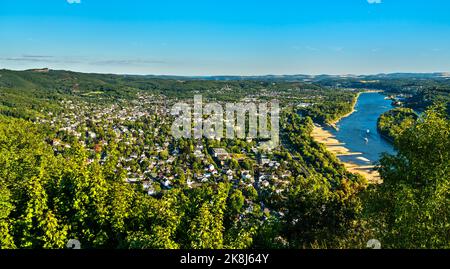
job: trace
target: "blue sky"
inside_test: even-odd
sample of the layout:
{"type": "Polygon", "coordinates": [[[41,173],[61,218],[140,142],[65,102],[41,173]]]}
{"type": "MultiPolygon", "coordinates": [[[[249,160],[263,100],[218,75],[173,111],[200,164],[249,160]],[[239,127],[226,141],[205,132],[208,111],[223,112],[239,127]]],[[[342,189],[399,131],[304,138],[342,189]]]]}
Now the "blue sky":
{"type": "Polygon", "coordinates": [[[313,74],[369,74],[387,72],[423,72],[450,71],[450,1],[444,0],[239,0],[125,0],[0,0],[0,68],[19,69],[46,67],[87,72],[145,74],[214,75],[313,74]]]}

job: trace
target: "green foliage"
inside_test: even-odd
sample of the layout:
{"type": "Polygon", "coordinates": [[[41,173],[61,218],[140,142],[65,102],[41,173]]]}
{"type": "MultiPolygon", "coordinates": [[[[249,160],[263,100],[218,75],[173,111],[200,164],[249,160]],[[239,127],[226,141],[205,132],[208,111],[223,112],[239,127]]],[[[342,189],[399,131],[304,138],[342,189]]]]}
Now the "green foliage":
{"type": "Polygon", "coordinates": [[[447,117],[444,105],[435,105],[426,111],[416,124],[412,125],[401,133],[396,141],[397,155],[393,156],[385,155],[381,161],[380,172],[384,183],[371,191],[368,206],[370,220],[377,231],[380,240],[386,248],[449,248],[450,236],[449,216],[450,212],[450,128],[450,122],[447,117]]]}
{"type": "Polygon", "coordinates": [[[10,232],[11,227],[10,222],[8,219],[9,216],[14,207],[11,202],[11,193],[7,188],[4,182],[0,182],[0,249],[16,248],[13,240],[13,238],[10,232]]]}
{"type": "Polygon", "coordinates": [[[387,139],[393,141],[400,136],[403,131],[409,127],[414,124],[418,117],[418,116],[412,109],[406,108],[397,108],[387,112],[381,115],[377,122],[378,129],[383,136],[387,139]]]}
{"type": "Polygon", "coordinates": [[[337,92],[335,93],[331,93],[326,95],[327,100],[319,102],[312,106],[307,107],[299,110],[302,115],[306,117],[310,117],[316,122],[323,124],[333,124],[337,120],[341,118],[342,116],[351,112],[357,100],[356,94],[351,92],[337,92]]]}
{"type": "Polygon", "coordinates": [[[124,182],[111,177],[113,166],[101,166],[98,159],[87,163],[88,154],[84,148],[75,146],[64,158],[60,155],[55,155],[35,125],[22,120],[10,119],[0,116],[0,206],[0,248],[64,248],[69,238],[79,239],[83,248],[155,248],[160,249],[183,248],[204,248],[247,247],[251,245],[251,233],[243,227],[239,228],[233,222],[227,230],[224,225],[224,217],[228,211],[238,215],[242,207],[242,195],[235,194],[228,199],[230,185],[223,183],[213,186],[206,185],[200,189],[182,191],[176,190],[168,192],[159,199],[148,196],[124,182]],[[240,240],[227,235],[232,233],[243,235],[240,240]],[[226,201],[231,201],[229,207],[226,201]]]}

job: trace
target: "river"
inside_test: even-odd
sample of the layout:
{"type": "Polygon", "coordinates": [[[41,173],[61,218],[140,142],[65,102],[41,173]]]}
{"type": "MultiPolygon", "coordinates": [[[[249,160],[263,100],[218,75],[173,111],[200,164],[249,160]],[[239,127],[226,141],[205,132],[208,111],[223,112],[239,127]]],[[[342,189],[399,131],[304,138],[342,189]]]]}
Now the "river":
{"type": "Polygon", "coordinates": [[[385,100],[385,96],[380,93],[374,92],[367,92],[360,95],[355,106],[355,112],[337,123],[338,130],[329,130],[341,143],[345,143],[345,147],[352,152],[362,153],[362,155],[346,156],[338,157],[344,162],[349,162],[361,165],[375,164],[379,160],[381,153],[386,152],[391,154],[395,153],[392,145],[384,139],[381,136],[377,129],[377,120],[381,114],[392,109],[391,100],[385,100]]]}

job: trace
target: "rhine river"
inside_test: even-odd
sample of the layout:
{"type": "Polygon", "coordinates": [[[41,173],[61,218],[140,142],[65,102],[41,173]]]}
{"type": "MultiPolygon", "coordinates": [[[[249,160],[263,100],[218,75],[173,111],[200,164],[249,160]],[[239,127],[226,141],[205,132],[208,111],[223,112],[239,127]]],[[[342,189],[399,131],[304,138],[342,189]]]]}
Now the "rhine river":
{"type": "Polygon", "coordinates": [[[337,123],[338,130],[329,130],[341,143],[345,143],[345,147],[352,152],[362,153],[362,155],[352,156],[343,156],[339,158],[344,162],[350,162],[361,165],[370,164],[374,164],[380,159],[380,155],[384,152],[392,154],[395,152],[391,144],[381,137],[377,129],[377,120],[381,114],[393,108],[390,100],[385,100],[385,96],[380,93],[372,92],[368,92],[360,95],[355,106],[355,112],[337,123]]]}

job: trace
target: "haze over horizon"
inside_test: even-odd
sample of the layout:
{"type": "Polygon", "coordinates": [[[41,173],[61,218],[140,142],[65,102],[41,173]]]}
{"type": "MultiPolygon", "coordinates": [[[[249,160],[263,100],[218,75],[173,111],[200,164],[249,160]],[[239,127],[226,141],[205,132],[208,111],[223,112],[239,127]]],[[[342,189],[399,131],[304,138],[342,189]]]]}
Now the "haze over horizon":
{"type": "Polygon", "coordinates": [[[90,74],[111,75],[118,75],[141,76],[170,77],[182,77],[203,78],[226,77],[268,77],[272,76],[277,77],[302,76],[318,77],[319,76],[342,77],[365,77],[386,75],[403,74],[423,75],[430,74],[440,74],[446,77],[450,78],[450,72],[445,71],[443,72],[395,72],[385,73],[383,72],[367,74],[329,74],[325,73],[321,74],[272,74],[252,74],[248,75],[232,74],[214,74],[204,75],[198,74],[194,75],[172,74],[154,74],[150,73],[146,74],[144,73],[140,74],[123,72],[97,72],[81,71],[66,69],[54,69],[43,66],[44,67],[37,67],[25,69],[0,68],[0,70],[25,71],[39,70],[48,69],[52,71],[60,71],[82,73],[90,74]]]}
{"type": "Polygon", "coordinates": [[[47,67],[52,69],[94,73],[134,74],[138,75],[233,76],[294,75],[300,74],[361,75],[387,73],[429,73],[450,71],[450,2],[442,0],[349,0],[345,1],[309,0],[296,2],[282,0],[275,2],[250,0],[243,3],[236,0],[214,2],[203,0],[193,3],[177,0],[163,2],[145,1],[52,0],[38,1],[24,0],[4,0],[0,5],[0,68],[19,70],[47,67]]]}

